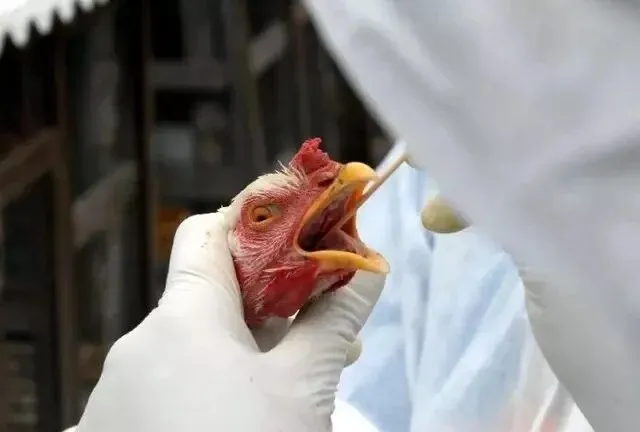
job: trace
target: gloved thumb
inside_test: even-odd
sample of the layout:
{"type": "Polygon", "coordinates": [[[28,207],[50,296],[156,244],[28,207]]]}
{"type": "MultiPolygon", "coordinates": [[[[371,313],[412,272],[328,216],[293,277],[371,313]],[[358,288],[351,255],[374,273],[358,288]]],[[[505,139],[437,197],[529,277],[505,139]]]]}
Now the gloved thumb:
{"type": "Polygon", "coordinates": [[[443,234],[454,233],[458,232],[468,227],[467,223],[439,194],[426,204],[421,214],[421,218],[423,226],[430,231],[443,234]]]}
{"type": "Polygon", "coordinates": [[[159,308],[179,317],[186,324],[192,324],[197,328],[205,328],[211,331],[218,329],[226,333],[241,334],[246,341],[250,335],[243,320],[241,298],[233,264],[227,241],[228,227],[225,213],[223,209],[215,213],[191,216],[182,222],[175,235],[171,255],[165,291],[159,302],[159,308]]]}
{"type": "MultiPolygon", "coordinates": [[[[283,340],[267,354],[270,360],[286,367],[301,382],[314,382],[319,384],[326,390],[335,390],[347,356],[347,351],[356,339],[379,297],[384,286],[385,276],[361,271],[357,273],[349,284],[333,293],[322,296],[299,313],[283,340]]],[[[334,391],[322,393],[316,402],[332,409],[334,391]]]]}

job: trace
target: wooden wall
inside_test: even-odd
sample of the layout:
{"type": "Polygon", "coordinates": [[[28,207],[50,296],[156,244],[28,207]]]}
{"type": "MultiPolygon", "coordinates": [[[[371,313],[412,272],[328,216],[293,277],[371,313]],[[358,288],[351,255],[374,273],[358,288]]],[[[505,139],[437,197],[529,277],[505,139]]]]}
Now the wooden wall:
{"type": "Polygon", "coordinates": [[[7,43],[0,59],[0,212],[1,225],[0,358],[0,431],[57,431],[76,422],[88,391],[97,380],[106,347],[139,322],[149,308],[150,267],[152,262],[149,182],[148,115],[146,92],[146,41],[144,1],[116,2],[87,16],[78,16],[73,26],[63,27],[59,22],[50,36],[33,35],[28,47],[18,50],[7,43]]]}

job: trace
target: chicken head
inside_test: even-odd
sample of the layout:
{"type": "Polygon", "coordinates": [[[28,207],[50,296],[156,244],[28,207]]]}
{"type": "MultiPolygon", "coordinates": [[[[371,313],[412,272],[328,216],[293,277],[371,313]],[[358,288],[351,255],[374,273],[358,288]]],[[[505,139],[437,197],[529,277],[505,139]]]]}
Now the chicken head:
{"type": "Polygon", "coordinates": [[[258,326],[270,317],[291,317],[310,300],[324,293],[334,291],[347,284],[358,270],[382,273],[389,272],[385,259],[369,248],[359,239],[354,216],[343,226],[335,230],[335,224],[357,204],[367,183],[376,177],[374,170],[364,164],[355,162],[342,164],[332,160],[320,148],[321,139],[315,138],[306,141],[290,162],[279,171],[260,176],[235,197],[227,210],[232,221],[228,239],[243,300],[245,320],[250,327],[258,326]]]}

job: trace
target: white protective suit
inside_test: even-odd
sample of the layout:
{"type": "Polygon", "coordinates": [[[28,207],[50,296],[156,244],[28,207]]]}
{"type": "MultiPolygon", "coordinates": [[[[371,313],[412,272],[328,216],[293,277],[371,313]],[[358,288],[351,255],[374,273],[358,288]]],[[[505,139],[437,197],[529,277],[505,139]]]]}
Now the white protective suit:
{"type": "Polygon", "coordinates": [[[640,280],[640,136],[640,4],[628,1],[544,0],[480,0],[476,1],[394,0],[306,0],[306,4],[324,40],[368,105],[392,132],[406,140],[414,162],[427,169],[456,208],[486,234],[552,284],[527,284],[527,308],[535,337],[549,363],[595,430],[609,432],[640,431],[640,337],[637,330],[640,319],[640,291],[635,286],[640,280]]]}

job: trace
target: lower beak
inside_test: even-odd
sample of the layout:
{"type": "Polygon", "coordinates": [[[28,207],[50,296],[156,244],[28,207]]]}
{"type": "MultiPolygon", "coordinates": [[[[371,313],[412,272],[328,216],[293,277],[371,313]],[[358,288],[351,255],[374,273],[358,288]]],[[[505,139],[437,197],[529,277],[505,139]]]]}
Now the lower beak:
{"type": "MultiPolygon", "coordinates": [[[[338,199],[350,195],[347,205],[349,209],[354,208],[361,197],[364,189],[369,182],[377,178],[375,171],[365,164],[357,162],[351,162],[342,167],[333,183],[314,201],[303,217],[296,237],[296,243],[301,230],[309,221],[316,217],[332,203],[338,199]]],[[[385,274],[389,272],[389,265],[382,256],[362,243],[359,239],[355,225],[355,214],[345,225],[343,230],[361,244],[365,252],[361,254],[338,250],[322,250],[309,252],[301,249],[298,251],[305,257],[316,260],[320,263],[322,271],[350,270],[362,270],[375,273],[385,274]]]]}

